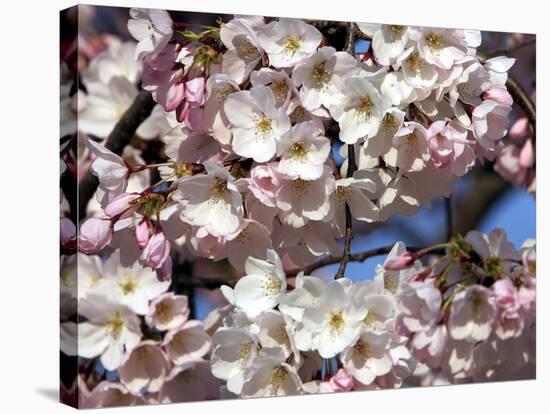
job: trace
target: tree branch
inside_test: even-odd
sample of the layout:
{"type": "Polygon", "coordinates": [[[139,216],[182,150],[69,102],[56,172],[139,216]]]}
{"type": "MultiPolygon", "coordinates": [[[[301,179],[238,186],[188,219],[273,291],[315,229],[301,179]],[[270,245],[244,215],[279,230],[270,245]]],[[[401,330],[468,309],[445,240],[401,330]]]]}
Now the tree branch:
{"type": "MultiPolygon", "coordinates": [[[[128,144],[140,125],[146,118],[150,116],[155,104],[150,92],[146,91],[140,91],[134,101],[120,119],[105,141],[105,147],[117,155],[121,155],[124,147],[128,144]]],[[[80,181],[79,186],[78,201],[79,217],[84,217],[86,213],[86,206],[98,187],[98,180],[89,170],[85,177],[80,181]]]]}
{"type": "Polygon", "coordinates": [[[515,103],[521,108],[526,115],[529,121],[533,128],[533,144],[537,143],[536,142],[536,109],[534,104],[526,92],[516,80],[510,77],[507,79],[506,86],[515,103]]]}
{"type": "MultiPolygon", "coordinates": [[[[344,252],[339,267],[335,276],[335,280],[344,277],[347,265],[350,259],[351,251],[351,243],[353,238],[352,219],[351,211],[348,203],[346,201],[345,208],[345,239],[344,252]]],[[[354,50],[356,29],[354,23],[348,23],[347,26],[346,43],[344,49],[345,51],[353,56],[355,55],[355,48],[354,50]]],[[[355,148],[353,144],[348,144],[348,163],[346,177],[351,178],[357,167],[355,160],[355,148]]]]}
{"type": "MultiPolygon", "coordinates": [[[[314,271],[322,267],[338,263],[344,258],[342,257],[327,256],[317,261],[303,267],[291,270],[286,272],[287,277],[296,276],[299,272],[304,272],[305,275],[309,275],[314,271]]],[[[386,246],[380,247],[349,255],[348,261],[361,263],[370,258],[388,254],[394,246],[394,244],[386,246]]],[[[407,252],[416,252],[425,248],[423,247],[407,247],[407,252]]],[[[431,254],[444,254],[444,249],[435,249],[429,252],[431,254]]]]}

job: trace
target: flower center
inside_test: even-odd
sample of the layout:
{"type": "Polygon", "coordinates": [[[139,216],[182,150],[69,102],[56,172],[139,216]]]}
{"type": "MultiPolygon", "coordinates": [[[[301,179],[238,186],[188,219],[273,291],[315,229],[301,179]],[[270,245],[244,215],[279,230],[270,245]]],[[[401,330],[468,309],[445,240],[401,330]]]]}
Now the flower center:
{"type": "Polygon", "coordinates": [[[342,311],[331,311],[330,315],[329,316],[329,325],[330,331],[332,336],[338,335],[340,334],[343,328],[344,323],[344,319],[342,315],[342,311]]]}
{"type": "Polygon", "coordinates": [[[272,370],[269,380],[269,384],[270,384],[273,391],[273,393],[277,393],[283,388],[285,380],[288,374],[286,370],[286,369],[281,366],[278,366],[272,370]]]}
{"type": "Polygon", "coordinates": [[[403,27],[404,26],[398,25],[390,25],[389,28],[391,40],[394,42],[396,42],[400,40],[401,34],[403,27]]]}
{"type": "Polygon", "coordinates": [[[135,279],[131,276],[127,276],[125,280],[123,282],[119,283],[120,288],[121,288],[124,295],[129,295],[135,292],[137,288],[138,285],[135,279]]]}
{"type": "Polygon", "coordinates": [[[336,189],[335,196],[337,201],[341,203],[346,202],[349,198],[351,196],[352,192],[351,188],[348,186],[338,186],[336,189]]]}
{"type": "Polygon", "coordinates": [[[168,322],[171,318],[170,319],[171,313],[171,306],[165,301],[161,301],[157,306],[156,311],[156,315],[158,320],[163,323],[168,322]]]}
{"type": "Polygon", "coordinates": [[[356,106],[356,109],[359,115],[360,116],[364,118],[369,118],[371,115],[374,108],[374,104],[369,96],[365,96],[360,98],[356,106]]]}
{"type": "Polygon", "coordinates": [[[248,359],[251,353],[252,345],[253,345],[251,341],[246,341],[242,343],[241,342],[239,349],[239,360],[244,364],[248,359]]]}
{"type": "Polygon", "coordinates": [[[366,343],[360,340],[355,344],[354,349],[354,351],[359,354],[359,355],[365,359],[371,358],[370,357],[371,353],[370,346],[366,343]]]}
{"type": "Polygon", "coordinates": [[[267,117],[266,115],[262,114],[263,115],[259,115],[256,119],[256,136],[259,137],[264,138],[272,132],[272,120],[267,117]]]}
{"type": "Polygon", "coordinates": [[[280,280],[270,277],[269,277],[264,280],[263,287],[265,296],[273,296],[280,292],[281,287],[281,283],[280,280]]]}
{"type": "Polygon", "coordinates": [[[124,325],[124,321],[118,314],[108,322],[108,329],[111,335],[113,336],[117,336],[121,331],[124,325]]]}
{"type": "Polygon", "coordinates": [[[397,131],[399,127],[399,123],[396,117],[389,113],[386,113],[383,118],[382,123],[382,127],[383,131],[386,135],[390,136],[394,135],[397,131]]]}
{"type": "Polygon", "coordinates": [[[442,49],[444,45],[443,43],[443,39],[441,36],[434,33],[430,33],[425,39],[429,48],[434,52],[438,52],[442,49]]]}
{"type": "Polygon", "coordinates": [[[319,88],[329,81],[329,73],[324,62],[319,64],[314,66],[312,73],[312,77],[316,87],[319,88]]]}
{"type": "Polygon", "coordinates": [[[363,324],[366,325],[370,325],[374,324],[376,320],[375,315],[371,312],[369,311],[366,316],[362,321],[363,324]]]}
{"type": "Polygon", "coordinates": [[[294,110],[290,115],[291,122],[294,124],[306,120],[306,110],[301,106],[297,106],[294,110]]]}
{"type": "Polygon", "coordinates": [[[273,82],[270,86],[270,87],[274,94],[278,102],[279,101],[280,102],[285,100],[287,96],[289,89],[287,83],[283,80],[278,82],[273,82]]]}
{"type": "Polygon", "coordinates": [[[243,229],[240,232],[234,240],[237,243],[243,245],[248,241],[251,239],[249,228],[248,226],[243,229]]]}
{"type": "Polygon", "coordinates": [[[293,183],[294,189],[298,197],[302,197],[302,195],[306,193],[308,189],[308,186],[306,181],[300,178],[299,178],[293,181],[293,183]]]}
{"type": "Polygon", "coordinates": [[[258,50],[256,46],[254,46],[251,42],[247,40],[243,40],[241,44],[239,45],[238,49],[242,58],[246,60],[250,60],[251,57],[255,58],[258,54],[258,50]]]}
{"type": "Polygon", "coordinates": [[[411,69],[418,74],[422,71],[422,67],[423,67],[422,61],[417,51],[415,51],[411,53],[407,59],[407,62],[410,68],[411,69]]]}
{"type": "Polygon", "coordinates": [[[290,157],[291,158],[300,160],[304,159],[307,154],[307,150],[306,149],[305,144],[303,141],[299,141],[297,142],[296,142],[289,148],[288,153],[290,157]]]}
{"type": "Polygon", "coordinates": [[[227,182],[218,178],[214,183],[211,188],[211,194],[214,196],[223,196],[223,195],[227,190],[227,182]]]}
{"type": "Polygon", "coordinates": [[[283,46],[284,50],[287,54],[294,55],[299,51],[300,47],[300,42],[299,38],[292,36],[288,38],[287,39],[283,46]]]}

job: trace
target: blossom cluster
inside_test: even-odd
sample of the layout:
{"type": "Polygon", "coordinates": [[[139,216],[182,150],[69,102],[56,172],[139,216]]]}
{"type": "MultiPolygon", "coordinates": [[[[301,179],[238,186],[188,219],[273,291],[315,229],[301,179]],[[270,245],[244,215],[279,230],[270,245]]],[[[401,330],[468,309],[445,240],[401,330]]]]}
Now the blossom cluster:
{"type": "Polygon", "coordinates": [[[386,288],[383,277],[355,283],[346,278],[329,281],[317,276],[309,276],[301,273],[291,280],[287,280],[279,256],[272,250],[268,250],[266,261],[251,257],[246,261],[245,274],[233,288],[223,286],[222,291],[229,303],[224,310],[223,324],[213,334],[213,349],[210,361],[213,374],[224,381],[228,393],[242,397],[255,397],[399,387],[415,368],[416,362],[406,347],[407,338],[396,331],[397,302],[392,292],[386,288]]]}
{"type": "Polygon", "coordinates": [[[114,44],[92,61],[83,76],[88,92],[79,115],[81,130],[97,139],[88,139],[87,146],[95,158],[90,168],[99,179],[99,188],[91,212],[95,216],[82,224],[80,245],[83,252],[94,253],[111,244],[120,248],[124,262],[138,258],[143,265],[156,269],[159,279],[167,280],[171,272],[170,251],[183,249],[192,255],[216,260],[227,259],[240,272],[248,255],[264,259],[268,248],[286,255],[298,267],[322,255],[340,253],[336,241],[344,235],[347,204],[354,219],[369,223],[385,220],[394,213],[410,215],[434,198],[449,195],[456,180],[468,172],[478,159],[494,159],[502,145],[512,101],[505,84],[513,59],[502,57],[482,61],[474,54],[481,41],[480,31],[358,24],[356,31],[372,39],[372,56],[360,57],[327,45],[319,29],[301,20],[239,17],[199,33],[177,29],[166,11],[131,9],[128,29],[138,43],[114,44]],[[137,94],[138,79],[159,105],[136,133],[144,139],[161,136],[167,161],[146,166],[135,153],[120,157],[99,143],[137,94]],[[157,169],[162,182],[150,185],[146,169],[157,169]],[[349,151],[353,151],[353,170],[348,173],[349,151]],[[169,185],[161,192],[156,185],[169,185]],[[345,157],[340,166],[337,157],[345,157]]]}
{"type": "Polygon", "coordinates": [[[61,267],[61,350],[65,355],[78,355],[82,370],[76,382],[81,407],[91,408],[152,403],[164,403],[218,398],[220,384],[211,374],[206,358],[210,351],[212,343],[207,322],[189,319],[188,297],[168,292],[169,282],[158,281],[155,272],[136,263],[128,267],[121,265],[119,255],[116,251],[104,262],[99,256],[80,253],[64,257],[61,267]],[[111,372],[107,380],[100,380],[103,372],[111,372]]]}
{"type": "Polygon", "coordinates": [[[487,234],[473,231],[436,246],[408,250],[401,241],[380,252],[389,254],[373,275],[352,281],[345,269],[335,277],[304,271],[321,258],[341,258],[350,253],[352,219],[367,224],[384,222],[396,214],[413,215],[436,198],[449,197],[456,182],[478,165],[489,162],[507,180],[535,191],[535,142],[533,126],[523,117],[507,129],[513,101],[505,85],[514,60],[506,57],[482,58],[476,52],[481,43],[480,31],[409,26],[350,23],[343,51],[320,27],[299,19],[236,16],[212,26],[175,22],[165,10],[132,8],[127,25],[130,41],[106,36],[81,49],[86,53],[76,86],[67,65],[61,66],[61,135],[74,137],[61,143],[61,175],[71,174],[86,187],[97,178],[80,223],[76,224],[69,218],[83,215],[61,194],[61,348],[65,356],[77,357],[79,375],[66,395],[79,395],[79,405],[86,408],[226,398],[290,395],[534,377],[536,304],[535,242],[529,239],[518,252],[500,229],[487,234]],[[201,264],[226,260],[220,290],[226,302],[198,321],[192,301],[178,287],[184,277],[173,272],[173,260],[193,266],[193,278],[201,264]],[[130,108],[148,99],[153,107],[121,149],[112,141],[130,108]],[[369,43],[367,50],[354,49],[358,38],[369,43]],[[344,255],[340,242],[347,237],[344,255]]]}
{"type": "Polygon", "coordinates": [[[533,378],[535,372],[536,284],[536,253],[534,240],[527,240],[518,252],[508,240],[505,233],[498,229],[488,234],[472,231],[463,239],[458,239],[448,247],[446,256],[430,268],[424,269],[401,282],[397,291],[397,299],[399,308],[398,331],[409,338],[409,349],[419,363],[411,381],[426,385],[533,378]]]}

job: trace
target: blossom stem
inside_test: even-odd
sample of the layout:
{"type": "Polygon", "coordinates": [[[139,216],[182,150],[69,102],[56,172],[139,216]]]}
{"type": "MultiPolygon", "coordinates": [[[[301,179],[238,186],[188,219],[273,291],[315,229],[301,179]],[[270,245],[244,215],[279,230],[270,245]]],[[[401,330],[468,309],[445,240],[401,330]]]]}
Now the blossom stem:
{"type": "Polygon", "coordinates": [[[149,164],[144,166],[144,168],[155,168],[165,166],[173,166],[174,164],[174,162],[167,162],[165,163],[149,164]]]}

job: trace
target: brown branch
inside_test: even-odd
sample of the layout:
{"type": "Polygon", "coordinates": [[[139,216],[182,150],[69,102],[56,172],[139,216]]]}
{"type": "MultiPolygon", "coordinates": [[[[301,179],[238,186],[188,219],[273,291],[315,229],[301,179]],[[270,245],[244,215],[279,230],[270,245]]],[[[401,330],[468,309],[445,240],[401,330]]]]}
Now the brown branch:
{"type": "MultiPolygon", "coordinates": [[[[353,238],[352,219],[351,211],[348,203],[345,204],[345,239],[344,252],[339,267],[335,276],[335,280],[344,277],[347,265],[350,259],[351,251],[351,243],[353,238]]],[[[355,52],[354,48],[355,42],[356,28],[354,23],[348,23],[347,25],[346,42],[344,48],[345,51],[355,57],[355,52]]],[[[346,177],[350,179],[357,168],[355,160],[355,149],[354,144],[348,144],[348,163],[346,177]]]]}
{"type": "Polygon", "coordinates": [[[526,115],[534,131],[533,136],[533,144],[537,143],[536,142],[536,108],[534,104],[526,92],[522,87],[514,78],[508,77],[506,84],[506,86],[515,103],[521,108],[526,115]]]}
{"type": "MultiPolygon", "coordinates": [[[[141,91],[136,97],[134,101],[115,126],[105,141],[105,147],[117,155],[121,155],[123,150],[134,135],[137,129],[144,120],[149,117],[155,105],[155,101],[153,99],[150,92],[146,91],[141,91]]],[[[86,213],[86,207],[89,201],[94,194],[98,185],[98,180],[89,170],[86,175],[79,184],[79,198],[78,203],[79,217],[84,217],[86,213]]]]}
{"type": "Polygon", "coordinates": [[[344,51],[345,51],[353,56],[355,56],[355,41],[358,29],[357,28],[355,24],[356,23],[351,22],[346,24],[346,30],[347,28],[346,37],[346,42],[344,47],[344,51]]]}
{"type": "MultiPolygon", "coordinates": [[[[305,266],[285,272],[288,278],[294,276],[303,271],[305,275],[309,275],[314,271],[320,268],[340,262],[344,257],[327,256],[317,261],[305,266]]],[[[389,254],[394,245],[385,246],[368,250],[358,253],[349,255],[348,261],[361,263],[370,258],[382,255],[389,254]]],[[[424,249],[424,247],[408,247],[407,252],[416,252],[424,249]]],[[[431,254],[444,254],[444,249],[435,249],[429,252],[431,254]]]]}

